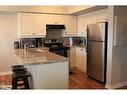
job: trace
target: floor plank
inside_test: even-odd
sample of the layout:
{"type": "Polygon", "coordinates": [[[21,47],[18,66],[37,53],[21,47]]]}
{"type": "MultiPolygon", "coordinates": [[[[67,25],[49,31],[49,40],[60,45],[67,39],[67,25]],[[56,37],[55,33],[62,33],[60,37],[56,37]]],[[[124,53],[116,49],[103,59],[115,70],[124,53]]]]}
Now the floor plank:
{"type": "Polygon", "coordinates": [[[0,75],[0,84],[3,85],[11,85],[12,75],[10,74],[6,75],[0,75]]]}
{"type": "Polygon", "coordinates": [[[91,78],[89,78],[85,72],[82,72],[78,70],[76,70],[75,69],[74,74],[70,74],[69,81],[69,88],[72,89],[104,89],[104,84],[101,83],[91,78]]]}

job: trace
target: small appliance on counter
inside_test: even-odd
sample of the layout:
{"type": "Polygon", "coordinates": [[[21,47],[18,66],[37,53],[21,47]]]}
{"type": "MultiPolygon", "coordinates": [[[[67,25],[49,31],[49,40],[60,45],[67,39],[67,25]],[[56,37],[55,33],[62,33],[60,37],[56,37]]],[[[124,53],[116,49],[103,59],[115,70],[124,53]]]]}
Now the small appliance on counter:
{"type": "Polygon", "coordinates": [[[14,49],[16,49],[20,47],[19,45],[19,41],[14,41],[14,49]]]}

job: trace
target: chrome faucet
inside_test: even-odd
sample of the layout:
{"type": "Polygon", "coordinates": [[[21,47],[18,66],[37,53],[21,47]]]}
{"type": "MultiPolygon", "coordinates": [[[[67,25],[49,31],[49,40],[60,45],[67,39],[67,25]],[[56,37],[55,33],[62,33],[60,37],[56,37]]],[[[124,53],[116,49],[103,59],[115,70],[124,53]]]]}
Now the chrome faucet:
{"type": "Polygon", "coordinates": [[[27,47],[28,42],[27,41],[24,45],[24,51],[27,51],[28,45],[27,47]]]}
{"type": "Polygon", "coordinates": [[[27,42],[24,44],[24,51],[26,52],[28,48],[33,47],[35,46],[33,45],[32,45],[27,42]]]}

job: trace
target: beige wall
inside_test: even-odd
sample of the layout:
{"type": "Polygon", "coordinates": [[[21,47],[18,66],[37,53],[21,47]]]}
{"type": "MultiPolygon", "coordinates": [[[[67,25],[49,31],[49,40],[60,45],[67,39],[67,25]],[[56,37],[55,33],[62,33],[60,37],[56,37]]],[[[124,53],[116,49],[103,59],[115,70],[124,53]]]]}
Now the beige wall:
{"type": "Polygon", "coordinates": [[[11,67],[11,65],[16,63],[14,58],[12,54],[13,45],[13,41],[16,40],[17,40],[18,31],[17,30],[17,14],[0,14],[0,73],[3,72],[7,72],[11,70],[10,65],[11,67]]]}
{"type": "Polygon", "coordinates": [[[125,82],[125,85],[127,85],[127,46],[124,46],[120,47],[113,47],[113,52],[112,67],[112,75],[111,80],[112,78],[111,84],[114,85],[120,83],[125,82]]]}
{"type": "Polygon", "coordinates": [[[110,40],[109,43],[109,49],[110,51],[108,53],[109,56],[108,57],[110,58],[108,62],[108,71],[107,76],[108,74],[107,83],[107,87],[110,88],[115,88],[127,85],[127,73],[126,75],[127,69],[127,46],[125,40],[123,43],[122,41],[122,45],[120,45],[121,43],[117,44],[113,43],[115,42],[114,38],[116,38],[116,41],[118,41],[122,39],[127,39],[125,38],[121,38],[121,35],[117,35],[117,38],[113,36],[116,36],[114,35],[116,31],[124,33],[123,35],[125,35],[122,37],[127,37],[126,33],[127,21],[125,21],[123,20],[120,18],[117,19],[121,19],[122,22],[124,22],[124,25],[123,23],[117,23],[115,17],[124,16],[124,19],[126,20],[127,19],[127,15],[126,10],[127,12],[127,7],[113,7],[112,10],[112,16],[110,20],[111,24],[110,22],[110,29],[113,30],[108,32],[110,33],[109,40],[110,40]],[[125,29],[118,29],[120,28],[124,28],[122,27],[116,27],[116,22],[118,26],[119,26],[123,25],[125,29]],[[126,32],[123,31],[117,31],[118,30],[126,30],[124,31],[126,32]],[[111,20],[112,18],[112,22],[111,20]]]}

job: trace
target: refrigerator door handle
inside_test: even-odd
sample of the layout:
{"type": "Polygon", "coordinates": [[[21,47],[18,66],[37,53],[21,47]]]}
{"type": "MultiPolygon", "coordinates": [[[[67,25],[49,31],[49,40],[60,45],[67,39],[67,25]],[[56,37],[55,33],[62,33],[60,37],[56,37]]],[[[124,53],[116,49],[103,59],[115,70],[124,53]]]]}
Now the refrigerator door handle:
{"type": "Polygon", "coordinates": [[[87,42],[86,49],[86,53],[88,53],[89,47],[87,42]]]}
{"type": "Polygon", "coordinates": [[[88,53],[88,49],[87,48],[89,47],[86,47],[86,53],[88,53]]]}
{"type": "Polygon", "coordinates": [[[87,26],[86,31],[86,36],[87,34],[86,41],[86,53],[88,53],[88,49],[89,37],[89,29],[87,25],[86,28],[87,26]]]}

